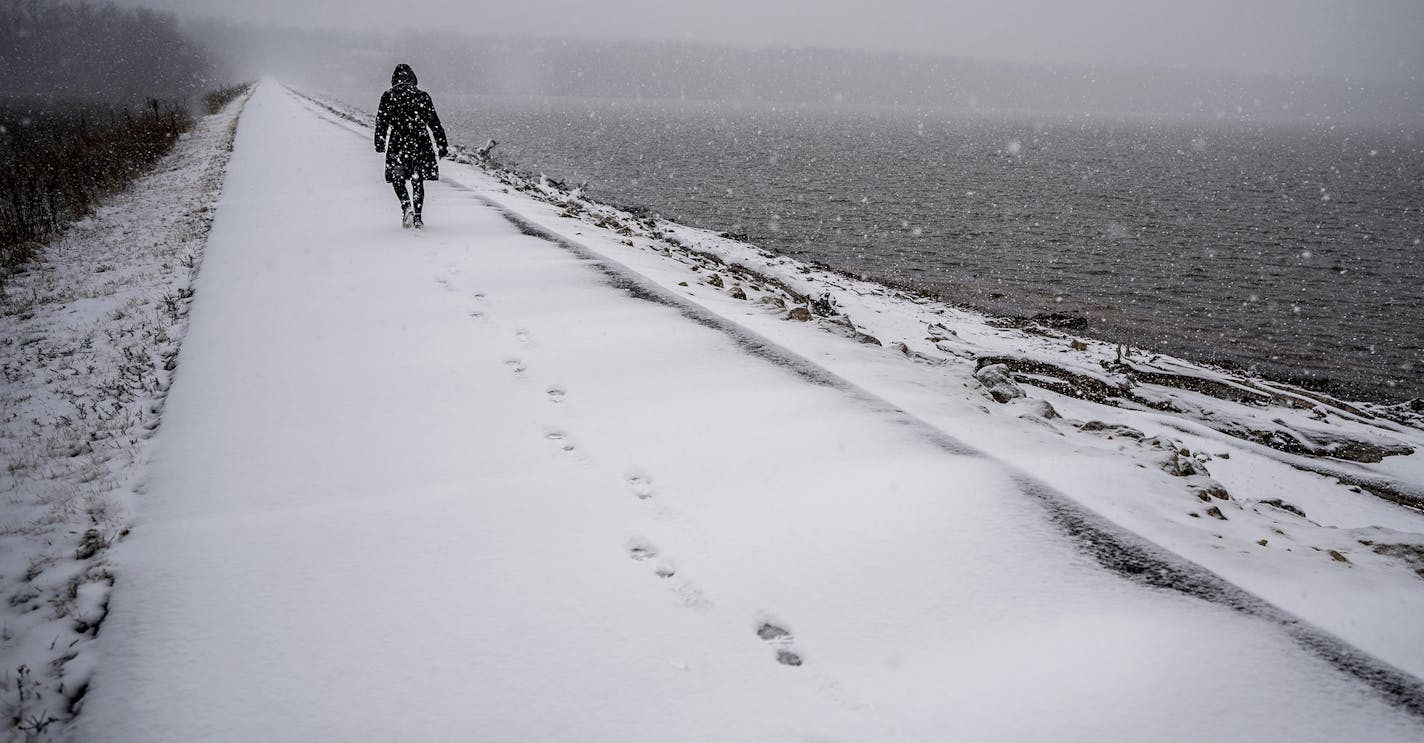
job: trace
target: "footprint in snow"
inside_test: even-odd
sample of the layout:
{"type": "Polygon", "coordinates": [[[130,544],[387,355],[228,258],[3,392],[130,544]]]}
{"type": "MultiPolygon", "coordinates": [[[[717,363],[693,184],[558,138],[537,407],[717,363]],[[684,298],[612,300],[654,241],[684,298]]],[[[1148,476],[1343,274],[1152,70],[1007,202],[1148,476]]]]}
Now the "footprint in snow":
{"type": "Polygon", "coordinates": [[[776,652],[776,660],[783,665],[794,666],[801,666],[804,660],[793,648],[793,638],[790,632],[779,624],[771,621],[762,621],[758,626],[756,632],[758,637],[769,644],[776,652]]]}
{"type": "Polygon", "coordinates": [[[546,394],[549,400],[554,403],[562,403],[566,396],[566,391],[558,386],[551,386],[546,390],[546,394]]]}
{"type": "Polygon", "coordinates": [[[563,451],[569,452],[573,451],[576,447],[566,432],[561,429],[555,428],[547,428],[545,431],[545,438],[550,441],[558,443],[563,451]]]}
{"type": "MultiPolygon", "coordinates": [[[[671,580],[680,574],[675,564],[668,559],[657,559],[653,567],[653,572],[659,579],[667,581],[670,589],[678,598],[679,602],[687,608],[697,610],[707,610],[714,604],[696,584],[682,579],[671,580]]],[[[626,549],[631,559],[642,563],[659,557],[659,551],[646,537],[634,536],[627,544],[626,549]]]]}
{"type": "Polygon", "coordinates": [[[654,493],[652,485],[651,478],[645,475],[636,474],[628,476],[627,481],[631,490],[639,499],[644,500],[650,499],[654,493]]]}
{"type": "Polygon", "coordinates": [[[526,344],[530,341],[531,333],[528,329],[520,328],[515,331],[515,336],[518,341],[526,344]]]}
{"type": "Polygon", "coordinates": [[[626,548],[629,555],[634,561],[643,561],[654,558],[658,555],[658,550],[652,543],[645,538],[635,536],[628,541],[626,548]]]}
{"type": "Polygon", "coordinates": [[[521,360],[517,358],[509,358],[504,361],[505,365],[510,368],[513,373],[517,375],[521,375],[525,372],[527,368],[521,360]]]}
{"type": "Polygon", "coordinates": [[[689,582],[681,581],[674,584],[673,591],[678,597],[681,604],[687,608],[695,610],[705,610],[711,608],[714,604],[699,587],[689,582]]]}

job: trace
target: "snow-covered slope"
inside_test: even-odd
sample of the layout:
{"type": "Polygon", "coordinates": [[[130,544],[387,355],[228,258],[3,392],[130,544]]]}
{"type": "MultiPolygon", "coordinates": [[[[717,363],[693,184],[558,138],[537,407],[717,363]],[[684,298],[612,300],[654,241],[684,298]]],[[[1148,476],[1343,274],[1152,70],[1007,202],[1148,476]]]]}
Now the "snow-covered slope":
{"type": "Polygon", "coordinates": [[[543,227],[651,278],[690,301],[776,342],[958,439],[1045,480],[1093,511],[1410,671],[1424,677],[1424,637],[1411,620],[1424,612],[1424,433],[1411,409],[1350,404],[1256,379],[1245,379],[1182,361],[1072,336],[1046,327],[1013,328],[976,314],[817,269],[709,233],[658,221],[644,222],[580,201],[543,205],[485,183],[492,199],[543,227]]]}
{"type": "Polygon", "coordinates": [[[1298,388],[1067,334],[1048,325],[1007,322],[824,270],[709,232],[590,203],[576,190],[491,167],[453,176],[536,227],[652,280],[681,298],[791,351],[949,435],[1043,480],[1090,509],[1418,676],[1424,676],[1424,636],[1413,623],[1424,614],[1424,421],[1419,404],[1388,406],[1346,402],[1298,388]]]}
{"type": "MultiPolygon", "coordinates": [[[[1049,483],[1087,508],[1419,677],[1424,676],[1424,638],[1412,619],[1424,615],[1424,423],[1419,404],[1388,406],[1346,402],[1298,388],[1067,334],[1046,324],[1003,321],[824,270],[709,232],[600,205],[546,178],[529,178],[485,162],[483,168],[454,169],[452,176],[531,225],[650,280],[688,302],[792,351],[933,427],[1049,483]]],[[[361,114],[314,102],[350,124],[362,122],[361,114]]]]}
{"type": "Polygon", "coordinates": [[[231,147],[240,101],[219,114],[203,118],[150,173],[43,249],[35,262],[7,281],[0,299],[0,362],[5,382],[0,389],[0,460],[0,596],[0,740],[55,736],[84,698],[96,656],[94,651],[114,581],[107,548],[130,527],[133,494],[168,389],[191,298],[190,285],[199,263],[231,147]]]}
{"type": "MultiPolygon", "coordinates": [[[[113,740],[390,739],[589,740],[1203,740],[1418,740],[1423,652],[1406,613],[1376,618],[1380,605],[1418,615],[1421,585],[1402,555],[1365,547],[1418,544],[1421,514],[1291,466],[1290,455],[1408,497],[1416,453],[1358,465],[1285,452],[1225,433],[1213,418],[1271,411],[1143,380],[1180,364],[1135,355],[1094,368],[1105,349],[1053,333],[993,327],[984,318],[814,269],[713,235],[618,212],[513,174],[448,163],[430,193],[425,231],[403,231],[366,130],[269,82],[247,104],[133,534],[112,548],[118,582],[79,736],[113,740]],[[1023,384],[1056,368],[1099,381],[1105,405],[1023,384]],[[1283,495],[1309,518],[1263,503],[1283,495]]],[[[1419,429],[1318,401],[1340,438],[1414,447],[1419,429]]],[[[1306,424],[1284,409],[1265,413],[1293,432],[1306,424]]]]}

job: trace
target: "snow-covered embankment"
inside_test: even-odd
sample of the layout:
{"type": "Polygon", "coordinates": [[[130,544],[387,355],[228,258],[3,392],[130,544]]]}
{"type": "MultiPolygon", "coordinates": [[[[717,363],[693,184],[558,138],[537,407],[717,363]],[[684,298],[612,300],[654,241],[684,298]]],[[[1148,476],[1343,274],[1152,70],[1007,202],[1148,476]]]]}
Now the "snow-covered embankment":
{"type": "MultiPolygon", "coordinates": [[[[652,281],[682,300],[759,335],[908,413],[919,420],[1042,480],[1087,509],[1415,676],[1424,678],[1424,640],[1413,619],[1424,615],[1424,411],[1418,402],[1393,406],[1343,401],[1296,387],[1078,336],[1039,323],[1001,320],[811,266],[717,234],[601,205],[549,178],[527,176],[466,155],[473,168],[455,175],[519,219],[652,281]]],[[[362,115],[319,100],[316,104],[350,123],[362,124],[362,115]]]]}
{"type": "MultiPolygon", "coordinates": [[[[431,192],[426,231],[401,231],[366,131],[265,83],[247,106],[191,319],[133,534],[113,548],[120,578],[81,732],[114,739],[923,740],[943,738],[1409,740],[1419,737],[1418,682],[1286,618],[1155,544],[1192,558],[1245,587],[1323,585],[1320,575],[1374,578],[1407,603],[1412,572],[1346,545],[1340,563],[1311,542],[1334,534],[1324,526],[1288,525],[1262,545],[1243,540],[1274,523],[1225,464],[1275,461],[1204,430],[1162,435],[1177,417],[1160,407],[1104,406],[1024,390],[1011,365],[987,373],[976,360],[1018,349],[1058,353],[1055,339],[987,325],[982,318],[805,267],[708,234],[636,219],[514,175],[452,165],[431,192]],[[1276,569],[1271,582],[1241,566],[1276,569]]],[[[1412,648],[1383,623],[1357,632],[1385,662],[1409,668],[1412,648]]],[[[1341,513],[1411,526],[1401,506],[1365,497],[1341,513]]]]}
{"type": "Polygon", "coordinates": [[[94,649],[114,583],[107,549],[130,528],[135,494],[171,380],[192,294],[191,289],[220,192],[242,102],[237,100],[220,113],[202,118],[152,171],[43,248],[34,262],[6,280],[0,300],[4,328],[0,351],[5,383],[0,393],[0,499],[0,592],[0,703],[11,735],[53,734],[82,703],[96,659],[94,649]]]}

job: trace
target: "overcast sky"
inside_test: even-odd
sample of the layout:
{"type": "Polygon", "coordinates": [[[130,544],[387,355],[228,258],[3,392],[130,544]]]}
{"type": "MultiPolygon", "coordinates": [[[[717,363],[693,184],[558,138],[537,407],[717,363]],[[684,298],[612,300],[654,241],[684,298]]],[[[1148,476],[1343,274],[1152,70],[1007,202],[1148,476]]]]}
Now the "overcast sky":
{"type": "Polygon", "coordinates": [[[239,0],[123,0],[124,4],[152,6],[190,14],[308,27],[436,29],[470,33],[519,33],[563,37],[615,39],[660,39],[765,46],[787,45],[898,51],[1009,60],[1127,65],[1147,64],[1240,71],[1424,80],[1424,0],[687,0],[239,0]]]}

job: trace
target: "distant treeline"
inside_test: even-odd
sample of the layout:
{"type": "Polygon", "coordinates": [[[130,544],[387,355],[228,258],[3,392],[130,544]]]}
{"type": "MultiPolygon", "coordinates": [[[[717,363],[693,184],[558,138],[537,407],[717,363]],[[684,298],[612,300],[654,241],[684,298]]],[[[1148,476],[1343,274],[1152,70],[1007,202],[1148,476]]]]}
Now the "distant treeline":
{"type": "Polygon", "coordinates": [[[32,257],[40,244],[91,210],[101,197],[115,192],[149,169],[193,123],[191,111],[200,101],[210,113],[241,93],[241,88],[222,88],[200,96],[211,84],[213,66],[205,52],[181,32],[174,16],[147,10],[47,0],[0,0],[0,286],[9,272],[32,257]]]}
{"type": "Polygon", "coordinates": [[[141,104],[146,99],[187,100],[212,84],[213,66],[209,56],[193,41],[181,32],[177,19],[171,14],[142,9],[121,8],[111,4],[60,2],[56,0],[0,0],[0,96],[44,96],[62,100],[98,100],[141,104]]]}

